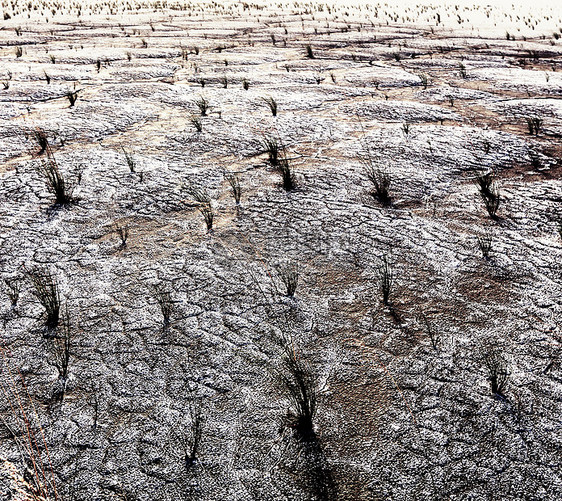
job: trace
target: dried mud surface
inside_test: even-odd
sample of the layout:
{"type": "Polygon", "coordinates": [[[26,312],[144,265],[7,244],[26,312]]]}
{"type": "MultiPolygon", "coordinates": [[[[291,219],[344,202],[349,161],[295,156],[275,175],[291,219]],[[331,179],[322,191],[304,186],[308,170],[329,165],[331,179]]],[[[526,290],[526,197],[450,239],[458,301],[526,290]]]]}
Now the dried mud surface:
{"type": "Polygon", "coordinates": [[[562,193],[561,164],[562,104],[562,43],[549,32],[507,41],[503,31],[476,34],[467,28],[377,22],[369,12],[341,7],[321,11],[302,7],[193,6],[184,10],[151,8],[134,13],[53,17],[47,22],[14,15],[0,29],[0,80],[9,83],[0,93],[0,273],[7,282],[0,298],[3,397],[0,406],[0,497],[23,500],[22,491],[41,491],[49,499],[83,500],[542,499],[562,499],[562,369],[560,365],[562,306],[562,193]],[[302,445],[285,426],[290,402],[280,380],[280,353],[274,340],[283,333],[317,382],[316,445],[302,445]],[[44,331],[44,313],[28,276],[32,270],[49,270],[56,279],[73,338],[67,376],[61,377],[56,364],[58,334],[44,331]],[[38,169],[46,160],[32,134],[42,129],[76,202],[58,208],[38,169]],[[281,139],[296,176],[296,190],[284,192],[279,175],[268,163],[262,142],[267,135],[281,139]],[[367,148],[391,176],[392,205],[384,208],[374,197],[362,163],[367,148]],[[473,179],[481,171],[495,172],[501,198],[497,221],[489,218],[473,179]],[[501,353],[510,376],[503,396],[492,396],[485,361],[490,352],[501,353]],[[184,188],[192,184],[209,192],[215,217],[211,233],[184,188]],[[382,303],[380,268],[385,255],[393,271],[390,306],[382,303]],[[298,263],[299,283],[294,297],[285,297],[281,271],[298,263]],[[194,462],[187,461],[196,416],[202,416],[201,439],[194,462]],[[192,123],[201,96],[211,104],[199,133],[192,123]],[[155,287],[170,295],[170,324],[165,327],[155,287]],[[235,206],[227,173],[240,176],[242,204],[235,206]],[[488,233],[493,241],[489,259],[482,256],[477,239],[488,233]],[[18,304],[10,305],[8,284],[22,279],[18,304]],[[527,118],[542,119],[540,134],[529,135],[527,118]],[[262,98],[275,98],[279,112],[274,118],[262,98]],[[65,94],[75,90],[79,97],[72,108],[65,94]],[[123,246],[117,229],[129,229],[123,246]],[[131,172],[124,150],[136,164],[131,172]]]}

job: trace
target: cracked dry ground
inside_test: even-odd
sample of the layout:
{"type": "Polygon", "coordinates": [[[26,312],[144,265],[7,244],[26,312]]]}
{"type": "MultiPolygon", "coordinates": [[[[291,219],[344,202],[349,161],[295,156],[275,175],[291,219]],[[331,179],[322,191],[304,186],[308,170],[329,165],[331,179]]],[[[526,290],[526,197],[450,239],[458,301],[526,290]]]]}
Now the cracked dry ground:
{"type": "Polygon", "coordinates": [[[112,17],[55,24],[30,24],[17,41],[12,31],[1,31],[1,70],[10,87],[0,92],[0,186],[2,302],[2,385],[0,445],[4,476],[20,474],[54,500],[52,474],[59,498],[148,500],[475,499],[558,499],[562,498],[560,322],[562,312],[560,135],[562,130],[561,48],[539,39],[522,41],[460,37],[448,31],[384,26],[312,29],[322,23],[305,16],[308,32],[302,37],[301,17],[260,11],[260,22],[249,12],[236,18],[191,18],[177,11],[133,16],[125,27],[112,17]],[[283,358],[275,340],[282,336],[313,377],[317,395],[314,445],[300,444],[287,427],[292,403],[283,384],[283,358]],[[43,330],[44,313],[29,277],[33,270],[48,271],[56,278],[73,340],[67,378],[60,378],[56,362],[61,335],[43,330]],[[75,203],[58,209],[37,168],[46,161],[32,133],[44,130],[61,173],[74,188],[75,203]],[[295,172],[297,189],[286,193],[263,148],[265,136],[281,138],[295,172]],[[362,162],[367,150],[390,173],[392,204],[385,208],[375,199],[362,162]],[[494,171],[502,198],[496,220],[489,218],[474,182],[475,172],[494,171]],[[492,351],[502,356],[510,376],[503,397],[491,395],[486,359],[492,351]],[[215,216],[213,232],[207,232],[202,216],[184,188],[189,185],[209,191],[215,216]],[[382,304],[380,269],[385,255],[393,274],[389,305],[382,304]],[[237,208],[230,193],[227,172],[239,175],[243,199],[237,208]],[[286,297],[283,279],[298,264],[299,280],[294,297],[286,297]],[[211,106],[197,133],[192,120],[202,95],[211,106]],[[483,258],[477,240],[487,233],[493,242],[489,258],[483,258]],[[528,134],[526,118],[542,118],[540,134],[528,134]],[[7,294],[20,278],[22,292],[13,308],[7,294]],[[272,117],[263,97],[278,101],[279,115],[272,117]],[[195,458],[189,456],[201,417],[201,434],[195,458]],[[169,326],[164,326],[161,303],[171,307],[169,326]],[[71,108],[65,92],[77,88],[78,100],[71,108]],[[281,39],[287,26],[289,43],[272,42],[271,33],[281,39]],[[23,56],[15,57],[12,47],[25,41],[23,56]],[[30,456],[26,440],[31,433],[36,439],[30,456]],[[306,58],[305,44],[312,44],[314,59],[306,58]],[[118,231],[129,234],[123,246],[118,231]]]}

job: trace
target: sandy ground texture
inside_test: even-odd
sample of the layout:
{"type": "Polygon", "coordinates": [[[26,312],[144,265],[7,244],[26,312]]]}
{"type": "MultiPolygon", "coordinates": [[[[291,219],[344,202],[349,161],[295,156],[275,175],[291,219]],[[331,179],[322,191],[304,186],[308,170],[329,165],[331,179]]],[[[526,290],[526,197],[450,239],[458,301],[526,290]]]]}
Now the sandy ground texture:
{"type": "Polygon", "coordinates": [[[0,24],[0,498],[17,500],[558,500],[562,498],[562,178],[562,13],[552,6],[515,9],[448,4],[443,6],[284,2],[15,2],[2,1],[0,24]]]}

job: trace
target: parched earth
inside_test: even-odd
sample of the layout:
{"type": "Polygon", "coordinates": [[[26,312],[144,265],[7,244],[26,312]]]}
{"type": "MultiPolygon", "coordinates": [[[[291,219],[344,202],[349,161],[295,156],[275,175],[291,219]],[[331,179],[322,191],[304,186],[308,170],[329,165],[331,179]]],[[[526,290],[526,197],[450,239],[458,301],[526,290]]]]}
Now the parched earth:
{"type": "Polygon", "coordinates": [[[0,253],[1,295],[0,498],[5,499],[94,500],[344,500],[499,499],[557,500],[562,498],[562,169],[562,22],[556,8],[527,17],[493,8],[414,7],[404,11],[374,5],[201,3],[107,4],[92,1],[86,5],[46,2],[28,12],[28,2],[3,3],[4,20],[0,30],[0,253]],[[267,141],[277,141],[281,163],[293,172],[294,189],[284,190],[280,170],[268,160],[267,141]],[[500,206],[489,214],[476,182],[488,174],[500,206]],[[63,178],[70,203],[58,205],[44,169],[63,178]],[[390,204],[382,204],[368,173],[388,180],[390,204]],[[50,327],[44,298],[60,303],[59,319],[50,327]],[[241,202],[236,205],[230,182],[241,187],[241,202]],[[497,25],[478,29],[479,16],[497,25]],[[298,420],[309,410],[313,428],[298,420]],[[208,232],[204,213],[214,215],[208,232]],[[266,101],[277,103],[276,117],[266,101]]]}

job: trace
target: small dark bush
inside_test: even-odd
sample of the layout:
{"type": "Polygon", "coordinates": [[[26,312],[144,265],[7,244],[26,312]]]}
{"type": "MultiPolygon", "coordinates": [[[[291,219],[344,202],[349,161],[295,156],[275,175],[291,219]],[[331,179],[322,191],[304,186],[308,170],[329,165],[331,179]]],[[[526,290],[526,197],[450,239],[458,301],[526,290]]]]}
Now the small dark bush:
{"type": "Polygon", "coordinates": [[[210,107],[207,99],[201,96],[198,100],[194,101],[199,110],[201,116],[207,116],[207,113],[210,107]]]}
{"type": "Polygon", "coordinates": [[[169,327],[173,310],[173,303],[170,292],[164,285],[160,284],[155,286],[153,292],[154,292],[154,296],[159,306],[163,321],[163,328],[166,329],[169,327]]]}
{"type": "Polygon", "coordinates": [[[201,118],[197,116],[191,116],[189,120],[192,125],[193,125],[197,132],[202,132],[202,129],[203,127],[201,118]]]}
{"type": "Polygon", "coordinates": [[[114,230],[120,238],[120,248],[123,249],[127,246],[127,242],[129,234],[129,230],[128,226],[116,225],[114,230]]]}
{"type": "Polygon", "coordinates": [[[131,173],[135,173],[136,163],[131,153],[126,150],[122,145],[121,148],[125,157],[126,161],[127,164],[131,173]]]}
{"type": "Polygon", "coordinates": [[[236,205],[240,205],[241,195],[241,188],[240,181],[238,175],[234,174],[227,173],[226,178],[230,185],[231,189],[236,205]]]}
{"type": "Polygon", "coordinates": [[[66,96],[69,101],[70,105],[69,107],[73,107],[75,104],[77,100],[78,96],[78,92],[76,91],[67,91],[66,96]]]}
{"type": "Polygon", "coordinates": [[[489,173],[477,175],[475,183],[482,198],[489,216],[493,219],[498,219],[497,212],[500,202],[500,194],[492,172],[487,172],[489,173]]]}
{"type": "Polygon", "coordinates": [[[38,128],[33,132],[33,135],[38,144],[40,148],[38,155],[42,155],[47,149],[49,145],[47,137],[45,133],[42,129],[38,128]]]}
{"type": "Polygon", "coordinates": [[[300,272],[298,265],[293,263],[289,263],[284,265],[277,268],[277,273],[283,284],[285,288],[285,295],[288,297],[294,297],[298,285],[300,272]]]}
{"type": "Polygon", "coordinates": [[[486,352],[484,356],[484,362],[487,373],[487,377],[491,387],[491,394],[504,397],[504,392],[510,375],[508,371],[507,363],[503,355],[496,347],[486,352]]]}
{"type": "Polygon", "coordinates": [[[363,166],[364,173],[369,181],[371,182],[373,189],[372,195],[385,207],[390,206],[392,202],[390,192],[390,188],[392,179],[387,169],[379,165],[368,143],[364,141],[362,151],[358,156],[359,160],[363,166]]]}
{"type": "Polygon", "coordinates": [[[60,171],[57,163],[49,147],[47,145],[47,159],[43,161],[38,170],[45,180],[48,188],[55,197],[55,205],[64,206],[74,202],[71,192],[72,190],[68,188],[64,177],[60,171]]]}
{"type": "Polygon", "coordinates": [[[285,428],[290,429],[298,440],[304,442],[313,442],[317,438],[314,429],[314,420],[317,408],[317,380],[310,368],[296,348],[292,340],[285,338],[280,341],[281,355],[281,362],[277,372],[278,378],[282,388],[289,401],[289,408],[283,422],[285,428]]]}
{"type": "Polygon", "coordinates": [[[425,329],[430,339],[432,346],[434,350],[439,351],[442,343],[442,336],[440,332],[434,327],[427,316],[422,312],[421,319],[425,326],[425,329]]]}
{"type": "Polygon", "coordinates": [[[274,117],[277,116],[278,110],[278,105],[276,101],[273,97],[261,97],[262,101],[268,106],[271,112],[274,117]]]}
{"type": "Polygon", "coordinates": [[[389,190],[391,185],[391,177],[387,170],[381,167],[372,165],[365,165],[364,168],[366,175],[373,187],[373,196],[384,206],[391,206],[391,198],[389,190]]]}
{"type": "Polygon", "coordinates": [[[284,148],[281,142],[278,138],[271,136],[264,136],[263,144],[268,155],[268,160],[271,166],[276,167],[279,165],[279,161],[280,155],[283,151],[284,148]]]}
{"type": "Polygon", "coordinates": [[[60,294],[57,281],[48,270],[42,271],[38,270],[27,272],[33,286],[32,293],[43,307],[45,311],[45,326],[48,330],[52,330],[56,329],[59,323],[61,304],[60,294]]]}
{"type": "Polygon", "coordinates": [[[494,178],[492,171],[487,173],[481,174],[476,176],[475,182],[478,188],[479,192],[489,193],[493,184],[494,178]]]}
{"type": "Polygon", "coordinates": [[[296,186],[296,181],[293,169],[284,151],[282,156],[279,160],[277,167],[278,172],[282,175],[282,185],[284,190],[288,192],[294,190],[296,186]]]}
{"type": "Polygon", "coordinates": [[[543,123],[542,119],[538,117],[527,117],[526,119],[528,130],[530,135],[537,135],[541,132],[543,123]]]}
{"type": "Polygon", "coordinates": [[[321,73],[315,73],[314,75],[314,79],[318,85],[322,83],[325,79],[324,75],[321,73]]]}
{"type": "Polygon", "coordinates": [[[197,207],[199,211],[202,215],[206,224],[207,229],[210,233],[212,231],[214,219],[214,212],[211,203],[211,199],[209,195],[206,190],[193,187],[189,187],[185,189],[192,199],[197,203],[197,207]]]}

